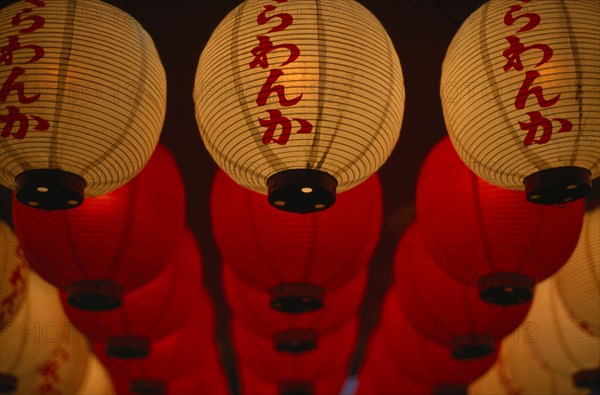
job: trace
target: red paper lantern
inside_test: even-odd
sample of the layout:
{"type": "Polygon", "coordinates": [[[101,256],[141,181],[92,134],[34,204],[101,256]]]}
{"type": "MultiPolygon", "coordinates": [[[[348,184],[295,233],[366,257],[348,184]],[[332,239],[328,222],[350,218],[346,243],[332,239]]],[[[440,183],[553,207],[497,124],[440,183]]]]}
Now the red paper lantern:
{"type": "Polygon", "coordinates": [[[289,312],[303,312],[322,308],[324,291],[332,291],[345,284],[363,268],[367,266],[378,240],[382,215],[381,190],[378,177],[374,176],[355,188],[339,195],[335,206],[322,212],[300,215],[273,209],[262,195],[239,186],[223,172],[219,171],[212,186],[211,207],[214,234],[223,258],[243,281],[258,289],[270,292],[272,308],[289,312]]]}
{"type": "Polygon", "coordinates": [[[417,216],[425,242],[442,269],[455,278],[467,284],[479,286],[482,298],[490,303],[509,304],[521,303],[531,299],[533,285],[553,274],[564,265],[576,246],[583,220],[584,202],[579,201],[559,206],[533,205],[526,201],[525,192],[505,190],[487,183],[479,178],[464,165],[447,137],[431,150],[422,168],[419,178],[416,199],[417,216]]]}
{"type": "Polygon", "coordinates": [[[176,329],[189,319],[189,303],[201,299],[201,258],[197,243],[191,231],[187,229],[167,266],[157,278],[137,289],[123,294],[121,307],[106,311],[91,311],[78,309],[68,305],[66,291],[61,293],[64,308],[71,321],[93,341],[105,343],[107,354],[119,357],[143,356],[148,354],[151,341],[163,337],[176,329]]]}
{"type": "Polygon", "coordinates": [[[494,350],[494,344],[514,330],[526,316],[531,304],[525,303],[509,307],[484,302],[479,297],[477,288],[459,282],[447,275],[436,265],[426,249],[417,225],[413,222],[403,235],[396,250],[394,261],[396,288],[407,319],[424,335],[432,340],[450,347],[453,358],[464,359],[481,357],[491,354],[494,350]]]}
{"type": "Polygon", "coordinates": [[[380,341],[398,373],[418,382],[431,387],[435,394],[455,394],[462,393],[466,394],[468,385],[486,372],[494,363],[497,357],[496,353],[482,358],[467,360],[461,360],[453,358],[448,347],[431,341],[418,332],[406,318],[395,287],[388,292],[382,307],[382,317],[372,342],[380,341]]]}
{"type": "Polygon", "coordinates": [[[358,320],[354,318],[335,332],[321,338],[318,348],[300,353],[277,352],[270,339],[257,335],[245,327],[234,317],[232,321],[232,335],[235,348],[241,364],[245,365],[258,377],[263,380],[277,383],[284,394],[304,394],[314,390],[313,386],[315,381],[346,373],[351,355],[355,347],[358,327],[358,320]]]}
{"type": "Polygon", "coordinates": [[[317,311],[298,314],[284,313],[271,308],[269,294],[246,285],[238,278],[226,263],[223,267],[223,281],[225,294],[233,312],[247,328],[258,334],[274,340],[276,349],[283,351],[305,351],[316,347],[320,336],[326,335],[336,330],[355,315],[363,299],[367,276],[367,270],[363,270],[347,284],[327,295],[327,303],[324,308],[317,311]]]}
{"type": "Polygon", "coordinates": [[[59,212],[46,212],[13,202],[13,215],[16,233],[29,263],[45,280],[62,289],[67,290],[69,303],[76,307],[93,310],[106,310],[119,306],[123,291],[135,289],[148,282],[158,275],[165,266],[174,247],[181,236],[185,223],[185,190],[176,162],[166,148],[159,145],[148,164],[131,182],[109,194],[87,199],[81,206],[71,210],[59,212]]]}
{"type": "Polygon", "coordinates": [[[124,358],[108,355],[102,343],[93,342],[93,347],[100,360],[107,367],[112,377],[118,377],[131,381],[132,387],[146,389],[147,391],[164,389],[167,382],[181,378],[198,369],[209,369],[219,359],[214,339],[214,318],[212,309],[208,297],[204,293],[200,299],[191,302],[195,307],[189,311],[191,318],[175,332],[151,343],[149,353],[146,357],[124,358]]]}
{"type": "MultiPolygon", "coordinates": [[[[245,365],[239,366],[240,378],[241,395],[280,395],[285,394],[282,387],[277,383],[262,380],[254,375],[245,365]]],[[[319,380],[312,382],[311,391],[306,393],[308,395],[329,395],[340,394],[342,387],[347,376],[345,372],[328,378],[319,380]]],[[[298,392],[293,395],[304,395],[302,392],[298,392]]]]}

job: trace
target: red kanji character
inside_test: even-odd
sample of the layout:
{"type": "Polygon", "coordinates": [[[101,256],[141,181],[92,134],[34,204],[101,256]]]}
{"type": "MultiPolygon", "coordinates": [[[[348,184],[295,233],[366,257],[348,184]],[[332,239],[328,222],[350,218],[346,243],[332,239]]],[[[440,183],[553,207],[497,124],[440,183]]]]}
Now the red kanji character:
{"type": "Polygon", "coordinates": [[[520,38],[516,36],[505,37],[511,46],[502,53],[507,60],[507,62],[504,66],[504,71],[507,71],[513,68],[518,71],[524,70],[521,59],[521,55],[525,52],[531,49],[537,49],[543,51],[543,57],[541,61],[537,63],[535,67],[538,67],[547,62],[553,57],[553,50],[549,45],[543,44],[535,44],[527,47],[520,42],[520,38]]]}
{"type": "Polygon", "coordinates": [[[272,85],[277,81],[280,76],[284,75],[283,71],[279,69],[275,69],[270,71],[270,75],[265,83],[262,87],[258,97],[256,101],[257,105],[262,106],[266,105],[268,99],[272,93],[276,93],[279,100],[279,104],[285,107],[295,106],[302,98],[304,94],[300,94],[300,95],[293,99],[287,99],[285,95],[285,87],[282,85],[272,85]]]}
{"type": "MultiPolygon", "coordinates": [[[[551,121],[547,118],[543,117],[541,113],[537,111],[527,113],[530,118],[529,122],[519,122],[521,129],[528,132],[524,140],[524,145],[529,146],[533,144],[545,144],[551,139],[553,126],[551,121]],[[539,127],[543,128],[542,136],[538,139],[535,138],[539,127]]],[[[561,118],[554,118],[553,120],[559,122],[561,126],[557,133],[567,132],[571,131],[573,126],[571,121],[561,118]]]]}
{"type": "Polygon", "coordinates": [[[0,48],[0,64],[4,64],[9,65],[13,63],[13,53],[18,50],[23,49],[29,49],[34,51],[34,56],[30,60],[24,63],[31,63],[39,61],[43,57],[45,53],[44,49],[37,45],[32,44],[26,45],[21,45],[19,41],[19,36],[15,35],[9,37],[9,43],[5,46],[0,48]]]}
{"type": "Polygon", "coordinates": [[[279,65],[281,67],[293,62],[300,56],[300,50],[296,45],[292,44],[273,45],[273,44],[268,36],[256,36],[260,44],[250,51],[255,57],[253,61],[249,64],[251,69],[259,66],[264,69],[269,68],[268,54],[275,50],[282,48],[289,50],[291,54],[287,60],[279,65]]]}
{"type": "Polygon", "coordinates": [[[260,13],[257,19],[257,23],[260,25],[263,25],[269,22],[275,18],[280,18],[281,22],[278,26],[274,27],[269,30],[269,33],[279,31],[285,30],[288,26],[292,25],[294,20],[292,15],[286,13],[282,13],[274,15],[268,18],[265,13],[273,11],[278,7],[271,5],[264,5],[264,12],[260,13]]]}
{"type": "Polygon", "coordinates": [[[26,96],[24,91],[25,89],[25,85],[19,82],[15,83],[15,80],[21,75],[25,74],[25,69],[18,67],[14,67],[11,72],[6,81],[5,81],[0,89],[0,103],[5,103],[9,94],[12,90],[16,90],[19,98],[19,102],[23,104],[30,104],[38,100],[40,96],[40,93],[30,97],[26,96]]]}
{"type": "Polygon", "coordinates": [[[527,71],[525,80],[519,90],[517,97],[515,101],[515,106],[517,109],[521,109],[525,108],[526,102],[530,95],[535,95],[539,106],[543,108],[550,107],[557,103],[561,95],[560,93],[554,97],[548,100],[544,99],[543,94],[543,88],[539,86],[531,87],[536,78],[540,76],[540,73],[536,71],[527,71]]]}
{"type": "MultiPolygon", "coordinates": [[[[259,122],[262,127],[266,127],[268,129],[263,133],[262,141],[265,145],[273,142],[280,145],[284,145],[288,142],[292,129],[292,123],[287,117],[283,117],[281,111],[277,110],[268,110],[270,118],[268,119],[263,119],[259,118],[259,122]],[[273,138],[274,134],[278,127],[280,125],[282,130],[278,138],[273,138]]],[[[309,121],[303,119],[293,118],[293,120],[299,123],[300,127],[296,133],[306,134],[312,132],[313,126],[309,121]]]]}
{"type": "Polygon", "coordinates": [[[41,0],[24,0],[27,2],[37,6],[38,7],[45,7],[45,1],[41,0]]]}
{"type": "MultiPolygon", "coordinates": [[[[16,139],[24,139],[29,131],[29,120],[27,115],[20,112],[19,107],[7,106],[9,113],[6,115],[0,115],[0,124],[5,122],[5,124],[1,131],[1,136],[5,138],[11,136],[16,139]],[[17,131],[13,133],[13,129],[16,123],[19,123],[19,127],[17,131]]],[[[45,131],[49,129],[49,122],[39,116],[31,115],[31,118],[38,123],[32,130],[45,131]]]]}
{"type": "Polygon", "coordinates": [[[30,8],[24,8],[21,12],[17,14],[13,17],[11,22],[13,26],[20,26],[22,22],[29,20],[33,21],[30,27],[19,30],[19,33],[24,34],[31,33],[41,28],[45,25],[45,19],[41,16],[37,15],[33,15],[25,17],[21,17],[25,14],[31,13],[33,10],[30,8]]]}
{"type": "Polygon", "coordinates": [[[511,6],[509,11],[505,14],[504,18],[504,22],[506,26],[511,26],[518,20],[522,18],[528,18],[529,20],[526,25],[516,32],[523,32],[531,30],[538,26],[541,21],[540,15],[533,13],[525,13],[516,17],[513,16],[514,13],[521,10],[523,7],[519,5],[514,5],[516,6],[511,6]]]}

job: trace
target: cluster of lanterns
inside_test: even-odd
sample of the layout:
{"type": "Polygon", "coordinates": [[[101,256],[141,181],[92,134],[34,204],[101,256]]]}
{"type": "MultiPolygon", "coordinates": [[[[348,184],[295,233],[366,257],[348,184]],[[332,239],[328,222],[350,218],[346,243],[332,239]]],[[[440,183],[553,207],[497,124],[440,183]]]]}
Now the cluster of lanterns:
{"type": "MultiPolygon", "coordinates": [[[[434,147],[422,168],[416,194],[417,219],[401,236],[394,259],[394,284],[383,302],[382,318],[369,343],[357,391],[361,395],[381,395],[396,387],[397,393],[426,394],[487,393],[571,393],[600,386],[598,209],[584,213],[584,197],[600,173],[600,107],[597,23],[600,7],[596,1],[526,0],[491,0],[465,22],[450,45],[442,71],[442,103],[449,136],[434,147]],[[447,98],[450,87],[475,85],[491,93],[481,97],[460,94],[447,98]]],[[[195,238],[186,226],[185,189],[174,157],[158,142],[165,114],[166,92],[165,73],[151,38],[131,16],[100,1],[22,0],[2,9],[0,79],[0,184],[14,190],[13,212],[15,231],[0,223],[2,262],[0,268],[0,391],[27,394],[50,392],[124,394],[225,394],[229,392],[214,340],[214,310],[202,285],[202,257],[195,238]]],[[[368,269],[382,226],[382,191],[377,173],[398,141],[404,108],[403,76],[393,43],[378,20],[355,0],[339,1],[334,19],[326,16],[320,2],[312,0],[246,0],[230,13],[215,30],[199,60],[194,93],[197,121],[204,144],[220,168],[213,181],[210,203],[213,232],[223,260],[223,288],[233,314],[230,331],[236,353],[242,394],[330,395],[341,391],[360,330],[356,313],[363,299],[368,269]]]]}

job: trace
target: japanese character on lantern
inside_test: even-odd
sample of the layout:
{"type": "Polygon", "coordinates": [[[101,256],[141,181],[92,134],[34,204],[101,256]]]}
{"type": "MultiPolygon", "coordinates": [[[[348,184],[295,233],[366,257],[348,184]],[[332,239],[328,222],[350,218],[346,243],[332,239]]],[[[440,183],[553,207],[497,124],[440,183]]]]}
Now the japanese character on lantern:
{"type": "Polygon", "coordinates": [[[261,12],[257,18],[257,22],[259,25],[263,25],[269,22],[275,18],[281,19],[281,23],[277,26],[272,28],[268,31],[270,33],[284,30],[291,25],[292,25],[294,20],[292,15],[285,13],[276,14],[267,18],[266,13],[276,10],[277,7],[273,5],[265,5],[263,12],[261,12]]]}
{"type": "Polygon", "coordinates": [[[13,63],[13,53],[18,50],[25,49],[29,49],[34,51],[34,55],[26,63],[33,63],[38,61],[44,56],[45,52],[43,48],[34,44],[22,45],[19,40],[19,36],[15,35],[9,36],[7,45],[0,48],[0,64],[4,64],[9,65],[13,63]]]}
{"type": "Polygon", "coordinates": [[[32,96],[26,96],[25,91],[25,87],[24,83],[20,82],[15,82],[21,75],[25,74],[25,69],[18,67],[14,67],[8,77],[4,82],[0,88],[0,103],[5,103],[8,97],[9,93],[13,90],[17,92],[18,97],[20,104],[30,104],[38,100],[41,94],[36,94],[32,96]]]}
{"type": "Polygon", "coordinates": [[[505,72],[513,68],[518,71],[522,71],[523,67],[521,59],[521,55],[525,52],[532,49],[537,49],[543,51],[543,58],[537,63],[535,67],[538,67],[547,62],[553,57],[553,51],[551,47],[545,44],[535,44],[530,46],[526,46],[520,42],[520,38],[516,36],[505,37],[509,43],[509,48],[502,53],[507,60],[507,62],[503,68],[505,72]]]}
{"type": "Polygon", "coordinates": [[[31,21],[31,25],[20,30],[19,31],[20,34],[26,34],[34,32],[41,28],[45,25],[45,20],[42,16],[38,15],[34,15],[24,16],[23,15],[31,13],[33,10],[30,8],[25,8],[20,12],[13,17],[11,23],[14,26],[20,26],[25,21],[31,21]]]}
{"type": "MultiPolygon", "coordinates": [[[[533,144],[545,144],[552,138],[553,128],[552,122],[550,119],[543,117],[541,113],[537,111],[534,111],[527,114],[530,118],[529,122],[519,122],[521,129],[528,132],[524,140],[524,145],[529,146],[533,144]],[[542,135],[537,139],[537,132],[540,127],[542,128],[542,135]]],[[[552,120],[560,123],[560,128],[557,133],[567,132],[571,131],[573,126],[571,121],[561,118],[555,118],[552,120]]]]}
{"type": "Polygon", "coordinates": [[[296,45],[292,44],[273,45],[273,44],[268,36],[256,36],[260,44],[250,51],[255,56],[254,60],[250,64],[250,68],[254,68],[258,66],[266,70],[269,67],[268,54],[279,49],[286,49],[290,51],[290,57],[278,67],[282,67],[293,62],[300,56],[300,50],[296,45]]]}
{"type": "MultiPolygon", "coordinates": [[[[292,132],[292,123],[288,118],[283,116],[280,110],[268,110],[270,118],[268,119],[263,119],[259,118],[260,125],[268,129],[263,133],[262,142],[266,144],[273,142],[280,145],[284,145],[287,143],[292,132]],[[274,137],[275,132],[280,125],[282,130],[278,138],[274,137]]],[[[296,118],[292,119],[300,124],[300,126],[296,133],[303,134],[312,133],[313,125],[307,120],[296,118]]]]}
{"type": "Polygon", "coordinates": [[[506,26],[511,26],[520,19],[525,18],[529,19],[526,25],[519,29],[517,32],[524,32],[532,30],[540,24],[541,20],[540,15],[533,13],[524,13],[518,16],[514,16],[515,12],[517,12],[523,9],[523,7],[519,5],[510,6],[510,10],[505,14],[504,18],[504,22],[506,26]]]}
{"type": "Polygon", "coordinates": [[[538,105],[543,108],[551,107],[557,103],[561,95],[560,93],[550,99],[545,99],[543,95],[543,88],[539,86],[532,87],[533,83],[540,75],[540,73],[536,71],[527,71],[525,79],[519,91],[515,101],[515,107],[518,109],[525,109],[527,99],[532,95],[536,97],[538,105]]]}
{"type": "Polygon", "coordinates": [[[285,107],[290,107],[296,105],[302,98],[304,94],[301,94],[295,98],[291,99],[287,99],[285,93],[285,87],[282,85],[274,85],[280,77],[284,75],[283,71],[279,69],[275,69],[270,71],[270,75],[264,85],[263,85],[256,101],[257,105],[262,106],[266,105],[269,97],[274,93],[278,96],[279,104],[285,107]]]}
{"type": "Polygon", "coordinates": [[[29,118],[32,118],[37,124],[33,128],[33,130],[40,131],[47,131],[49,128],[49,122],[41,117],[33,115],[28,115],[21,113],[19,107],[7,106],[8,114],[4,115],[0,114],[0,125],[4,124],[4,126],[0,129],[2,138],[12,137],[16,139],[24,139],[29,131],[29,118]],[[16,124],[20,125],[15,132],[14,129],[16,124]]]}

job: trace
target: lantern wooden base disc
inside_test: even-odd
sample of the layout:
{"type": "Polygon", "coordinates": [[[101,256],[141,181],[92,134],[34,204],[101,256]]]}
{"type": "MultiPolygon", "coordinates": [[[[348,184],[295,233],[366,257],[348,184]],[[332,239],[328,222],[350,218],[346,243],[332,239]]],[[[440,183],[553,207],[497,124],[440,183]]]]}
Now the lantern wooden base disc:
{"type": "Polygon", "coordinates": [[[576,200],[586,196],[591,192],[591,173],[586,169],[578,167],[559,167],[540,171],[530,175],[524,179],[524,184],[528,201],[538,204],[560,204],[576,200]]]}
{"type": "Polygon", "coordinates": [[[167,385],[164,380],[142,379],[133,379],[130,387],[132,392],[136,394],[161,395],[167,395],[167,385]]]}
{"type": "Polygon", "coordinates": [[[300,353],[315,349],[317,346],[318,335],[316,331],[308,329],[293,329],[276,333],[274,336],[275,347],[277,351],[288,353],[300,353]]]}
{"type": "Polygon", "coordinates": [[[297,381],[284,381],[279,384],[279,395],[312,395],[314,392],[314,386],[312,382],[299,380],[297,381]]]}
{"type": "Polygon", "coordinates": [[[269,203],[276,208],[285,211],[304,214],[322,211],[334,205],[336,198],[336,194],[337,180],[327,173],[315,170],[307,169],[295,169],[280,172],[273,175],[267,180],[269,203]]]}
{"type": "Polygon", "coordinates": [[[468,386],[464,384],[442,384],[435,387],[432,392],[433,395],[468,395],[468,386]]]}
{"type": "Polygon", "coordinates": [[[83,178],[72,173],[54,169],[38,169],[24,172],[18,175],[15,179],[17,185],[16,190],[16,197],[18,201],[28,206],[45,210],[63,210],[77,207],[83,203],[84,197],[85,182],[83,178]]]}
{"type": "Polygon", "coordinates": [[[577,388],[590,388],[596,390],[600,390],[600,369],[593,369],[591,370],[586,370],[580,371],[574,374],[573,379],[574,383],[577,388]]]}
{"type": "Polygon", "coordinates": [[[315,311],[323,307],[324,290],[322,287],[306,283],[283,283],[272,287],[270,290],[271,300],[271,307],[276,310],[288,313],[301,313],[315,311]]]}
{"type": "Polygon", "coordinates": [[[121,337],[111,337],[106,340],[106,352],[109,356],[121,358],[140,358],[148,356],[150,351],[150,339],[133,336],[123,336],[121,337]]]}
{"type": "Polygon", "coordinates": [[[518,273],[493,273],[480,278],[478,283],[480,290],[480,298],[486,302],[493,304],[497,304],[505,306],[510,306],[525,303],[531,300],[532,296],[533,281],[528,277],[518,273]]]}
{"type": "Polygon", "coordinates": [[[100,311],[112,310],[121,306],[121,297],[124,291],[120,286],[109,281],[100,280],[98,281],[82,281],[71,284],[68,288],[68,303],[73,307],[85,310],[100,311]]]}
{"type": "Polygon", "coordinates": [[[16,391],[17,387],[17,381],[18,383],[17,377],[13,376],[14,375],[4,374],[0,373],[0,393],[4,394],[5,393],[11,393],[16,391]]]}
{"type": "Polygon", "coordinates": [[[494,350],[493,336],[486,334],[471,334],[469,335],[459,336],[453,339],[451,343],[451,354],[453,358],[461,360],[481,358],[491,354],[494,350]]]}

